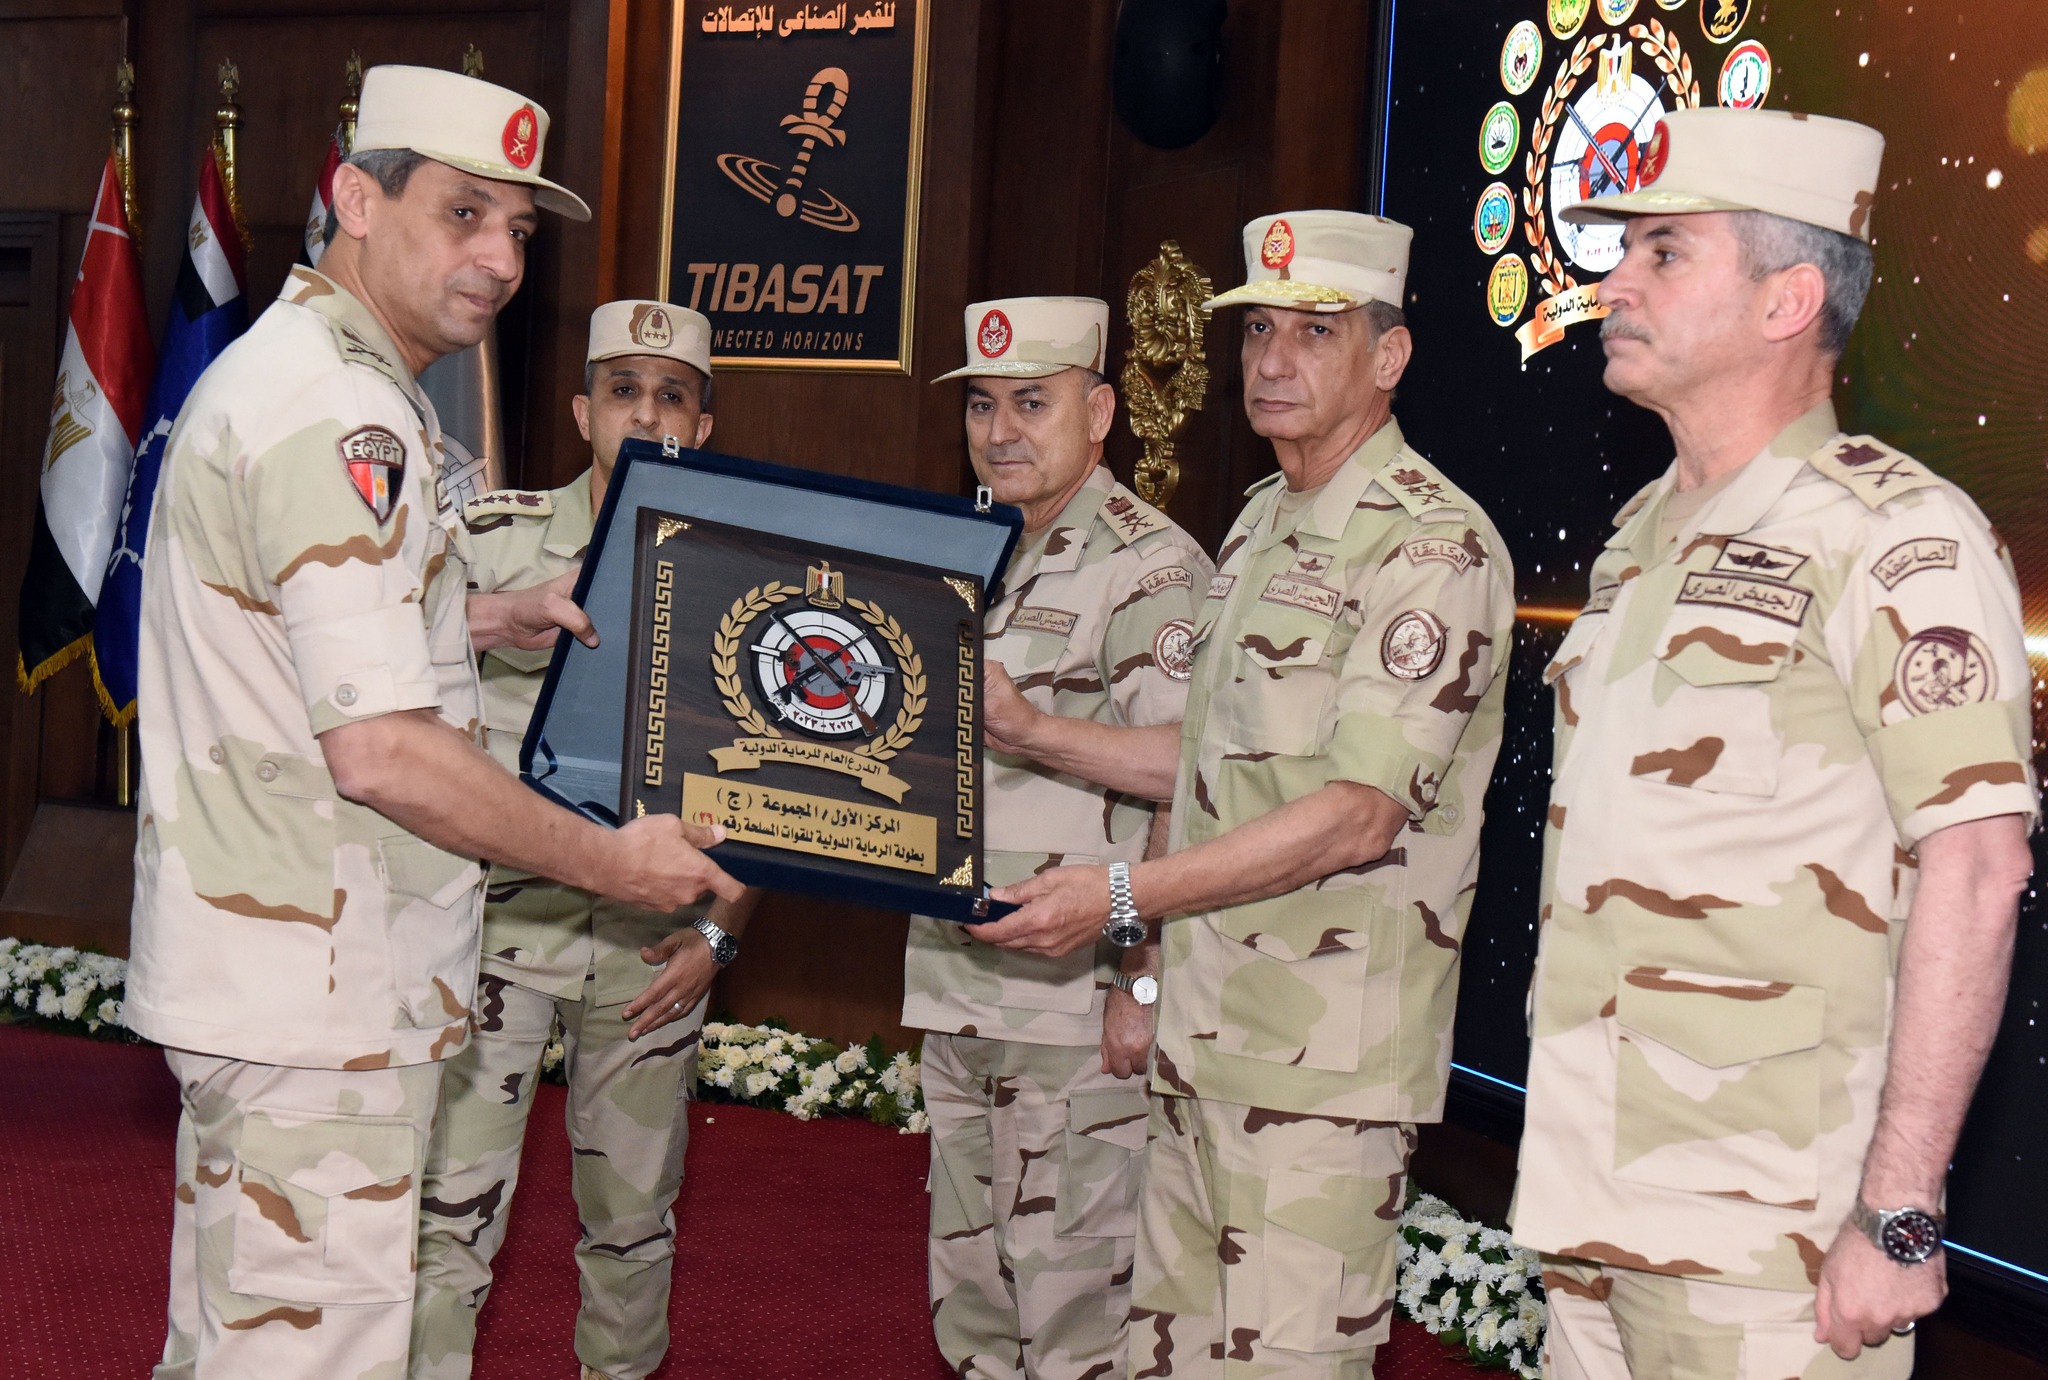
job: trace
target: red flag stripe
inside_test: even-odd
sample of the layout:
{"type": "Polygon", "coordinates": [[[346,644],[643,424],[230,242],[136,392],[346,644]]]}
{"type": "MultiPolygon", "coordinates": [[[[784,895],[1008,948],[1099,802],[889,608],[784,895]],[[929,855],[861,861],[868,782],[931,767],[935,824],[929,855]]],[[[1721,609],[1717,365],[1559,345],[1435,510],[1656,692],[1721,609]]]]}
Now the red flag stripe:
{"type": "Polygon", "coordinates": [[[154,369],[154,350],[145,318],[141,266],[123,204],[115,162],[110,156],[105,167],[70,307],[69,322],[92,374],[120,421],[132,447],[139,438],[149,385],[154,369]]]}
{"type": "Polygon", "coordinates": [[[238,226],[233,217],[223,178],[219,169],[217,151],[210,146],[203,161],[199,180],[198,201],[212,229],[213,237],[218,244],[238,284],[246,288],[246,252],[238,226]]]}

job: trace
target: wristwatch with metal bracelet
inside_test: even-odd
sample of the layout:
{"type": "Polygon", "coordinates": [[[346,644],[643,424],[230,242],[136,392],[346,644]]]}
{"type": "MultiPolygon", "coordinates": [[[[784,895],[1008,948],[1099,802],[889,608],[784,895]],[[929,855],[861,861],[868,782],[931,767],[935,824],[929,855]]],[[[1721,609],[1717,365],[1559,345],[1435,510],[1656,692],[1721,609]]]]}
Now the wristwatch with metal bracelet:
{"type": "Polygon", "coordinates": [[[1125,862],[1116,862],[1109,865],[1110,912],[1103,933],[1111,944],[1120,948],[1132,948],[1142,943],[1147,935],[1147,927],[1139,917],[1133,898],[1130,883],[1130,865],[1125,862]]]}
{"type": "Polygon", "coordinates": [[[707,939],[713,961],[722,968],[736,960],[740,950],[740,939],[707,918],[699,918],[690,926],[707,939]]]}

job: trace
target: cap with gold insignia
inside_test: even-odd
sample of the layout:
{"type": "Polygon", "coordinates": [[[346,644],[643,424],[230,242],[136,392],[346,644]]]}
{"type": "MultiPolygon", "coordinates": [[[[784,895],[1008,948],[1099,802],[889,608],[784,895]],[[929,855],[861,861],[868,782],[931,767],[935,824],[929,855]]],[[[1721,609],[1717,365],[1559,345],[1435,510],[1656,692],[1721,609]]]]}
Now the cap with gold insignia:
{"type": "Polygon", "coordinates": [[[416,66],[382,65],[370,69],[363,79],[352,151],[356,153],[390,149],[408,149],[438,162],[494,180],[533,186],[536,205],[577,221],[589,221],[589,207],[573,193],[540,175],[543,147],[550,119],[543,107],[513,91],[453,72],[416,66]]]}
{"type": "Polygon", "coordinates": [[[587,359],[590,363],[630,355],[649,355],[671,359],[691,366],[707,377],[711,376],[709,319],[695,310],[652,300],[620,300],[598,306],[591,318],[587,359]]]}
{"type": "Polygon", "coordinates": [[[1870,239],[1870,216],[1884,144],[1879,131],[1852,121],[1783,111],[1691,108],[1669,112],[1660,120],[1643,151],[1637,190],[1591,199],[1559,212],[1564,219],[1575,223],[1612,222],[1631,216],[1750,210],[1766,212],[1866,240],[1870,239]]]}
{"type": "Polygon", "coordinates": [[[1108,303],[1097,298],[1044,296],[1001,299],[971,304],[964,315],[968,364],[938,377],[934,382],[973,376],[1045,378],[1074,366],[1103,372],[1108,315],[1108,303]]]}
{"type": "Polygon", "coordinates": [[[1347,312],[1371,300],[1402,306],[1413,230],[1407,226],[1382,217],[1345,211],[1305,210],[1258,218],[1242,229],[1248,282],[1202,303],[1206,310],[1235,305],[1256,305],[1321,312],[1347,312]]]}

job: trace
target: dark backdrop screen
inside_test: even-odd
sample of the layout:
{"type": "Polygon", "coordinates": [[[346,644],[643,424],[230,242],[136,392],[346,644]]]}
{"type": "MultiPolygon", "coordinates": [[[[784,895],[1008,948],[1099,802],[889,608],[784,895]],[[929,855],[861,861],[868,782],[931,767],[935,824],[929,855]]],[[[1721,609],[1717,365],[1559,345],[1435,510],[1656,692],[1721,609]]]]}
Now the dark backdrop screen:
{"type": "MultiPolygon", "coordinates": [[[[1872,432],[1931,464],[1975,496],[2012,547],[2021,574],[2037,688],[2048,650],[2048,507],[2042,481],[2048,450],[2048,7],[2035,0],[1912,5],[1899,0],[1388,0],[1378,209],[1416,228],[1409,309],[1418,352],[1396,407],[1409,438],[1486,504],[1516,557],[1521,606],[1506,739],[1490,800],[1482,876],[1466,957],[1455,1048],[1461,1081],[1517,1092],[1526,1066],[1524,1003],[1532,958],[1552,707],[1539,672],[1585,594],[1585,575],[1621,502],[1670,463],[1670,443],[1659,419],[1604,391],[1596,322],[1578,322],[1524,360],[1533,321],[1570,313],[1572,288],[1597,282],[1619,254],[1613,242],[1561,232],[1554,211],[1613,180],[1633,180],[1641,140],[1673,104],[1752,104],[1850,117],[1881,128],[1889,138],[1874,216],[1878,280],[1844,363],[1836,402],[1847,430],[1872,432]]],[[[1951,1236],[1962,1248],[2048,1283],[2048,1026],[2048,912],[2035,889],[2027,895],[2009,1010],[1954,1167],[1951,1236]]]]}

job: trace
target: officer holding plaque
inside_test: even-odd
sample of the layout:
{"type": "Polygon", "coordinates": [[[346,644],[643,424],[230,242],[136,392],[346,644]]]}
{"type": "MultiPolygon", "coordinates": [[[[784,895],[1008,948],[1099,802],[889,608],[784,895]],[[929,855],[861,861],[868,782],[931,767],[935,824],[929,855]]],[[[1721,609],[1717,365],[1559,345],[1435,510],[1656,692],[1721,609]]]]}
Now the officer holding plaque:
{"type": "Polygon", "coordinates": [[[1411,232],[1380,217],[1313,210],[1260,218],[1243,231],[1249,282],[1209,303],[1244,307],[1240,350],[1246,411],[1254,429],[1272,441],[1280,471],[1256,487],[1223,547],[1199,617],[1184,729],[1109,729],[989,695],[984,730],[1053,768],[1132,792],[1172,791],[1173,851],[1133,865],[1061,865],[995,894],[1024,908],[984,929],[985,939],[1031,954],[1058,954],[1152,920],[1164,922],[1162,992],[1129,1337],[1133,1376],[1366,1376],[1391,1323],[1401,1201],[1417,1122],[1442,1116],[1462,933],[1476,882],[1483,799],[1500,737],[1514,588],[1506,550],[1480,506],[1405,443],[1391,406],[1413,351],[1401,308],[1411,232]]]}
{"type": "Polygon", "coordinates": [[[661,909],[741,888],[693,847],[720,839],[668,817],[608,830],[544,802],[482,750],[475,648],[555,639],[545,602],[517,594],[482,596],[473,619],[463,594],[470,539],[437,474],[439,423],[415,380],[433,360],[476,343],[520,285],[539,208],[587,220],[582,201],[540,175],[547,114],[518,93],[442,70],[381,66],[364,78],[354,155],[335,175],[328,247],[319,270],[293,269],[276,303],[199,378],[168,447],[144,571],[139,666],[143,765],[126,1022],[162,1046],[181,1093],[167,1338],[159,1378],[396,1376],[406,1368],[422,1165],[447,1060],[470,1039],[485,855],[661,909]]]}
{"type": "MultiPolygon", "coordinates": [[[[458,1380],[469,1375],[478,1314],[490,1289],[492,1260],[503,1243],[543,1052],[557,1018],[564,1032],[583,1304],[575,1339],[584,1375],[595,1380],[637,1380],[657,1367],[667,1348],[670,1274],[675,1245],[671,1208],[680,1187],[688,1133],[687,1102],[706,993],[717,970],[734,959],[752,900],[680,914],[629,905],[501,864],[488,879],[474,1036],[445,1073],[443,1106],[426,1165],[411,1374],[421,1380],[458,1380]],[[666,963],[657,991],[643,991],[656,962],[666,963]]],[[[617,301],[598,307],[591,320],[583,391],[571,404],[594,463],[571,483],[551,491],[500,491],[472,499],[463,512],[475,556],[468,570],[472,590],[482,594],[574,581],[623,440],[635,438],[701,447],[713,429],[708,323],[698,312],[657,301],[617,301]]],[[[513,772],[553,648],[499,647],[480,660],[485,734],[492,755],[513,772]]]]}
{"type": "MultiPolygon", "coordinates": [[[[1155,947],[1091,943],[1061,957],[1009,952],[978,941],[973,928],[914,916],[906,961],[904,1024],[924,1028],[923,1091],[932,1131],[930,1275],[937,1343],[958,1374],[985,1380],[1066,1380],[1122,1374],[1135,1219],[1130,1200],[1148,1112],[1144,1080],[1157,992],[1155,947]]],[[[1044,711],[1112,725],[1176,724],[1187,694],[1191,618],[1212,566],[1193,538],[1115,481],[1101,462],[1116,403],[1102,372],[1109,308],[1096,298],[1037,297],[976,303],[965,313],[967,365],[943,377],[966,379],[966,431],[972,467],[997,500],[1023,509],[1023,534],[985,621],[988,674],[1044,711]]],[[[1165,810],[1028,762],[990,742],[985,761],[986,877],[999,886],[1065,861],[1135,861],[1145,854],[1165,810]]]]}

